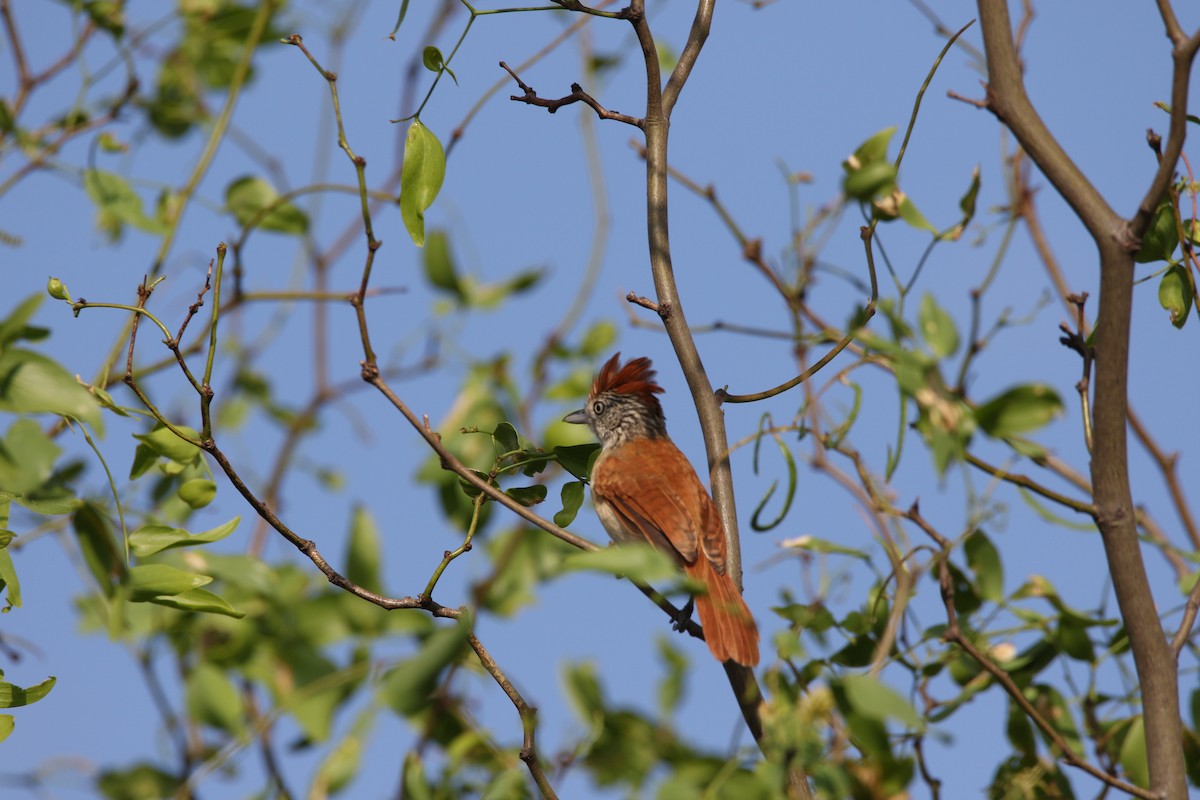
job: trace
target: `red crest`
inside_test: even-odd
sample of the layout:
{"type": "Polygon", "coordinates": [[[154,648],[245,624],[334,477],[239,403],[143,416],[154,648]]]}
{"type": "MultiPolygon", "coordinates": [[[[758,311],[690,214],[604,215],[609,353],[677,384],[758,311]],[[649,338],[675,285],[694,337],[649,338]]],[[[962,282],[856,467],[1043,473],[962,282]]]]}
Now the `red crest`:
{"type": "Polygon", "coordinates": [[[601,369],[594,382],[591,394],[595,396],[605,393],[631,394],[636,396],[651,409],[661,413],[661,406],[655,394],[664,392],[663,388],[653,381],[656,373],[649,358],[645,357],[633,358],[623,366],[619,365],[620,353],[618,352],[609,359],[601,369]]]}

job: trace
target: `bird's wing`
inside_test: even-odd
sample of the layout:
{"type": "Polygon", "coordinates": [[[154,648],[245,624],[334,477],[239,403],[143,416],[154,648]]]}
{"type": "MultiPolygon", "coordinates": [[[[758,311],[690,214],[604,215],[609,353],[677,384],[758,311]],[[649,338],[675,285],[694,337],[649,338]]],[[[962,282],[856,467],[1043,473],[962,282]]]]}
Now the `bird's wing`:
{"type": "Polygon", "coordinates": [[[694,563],[701,547],[719,573],[725,570],[725,544],[719,516],[712,502],[687,458],[669,439],[639,439],[614,448],[597,463],[591,479],[594,496],[609,506],[630,534],[634,534],[662,550],[675,553],[686,564],[694,563]]]}

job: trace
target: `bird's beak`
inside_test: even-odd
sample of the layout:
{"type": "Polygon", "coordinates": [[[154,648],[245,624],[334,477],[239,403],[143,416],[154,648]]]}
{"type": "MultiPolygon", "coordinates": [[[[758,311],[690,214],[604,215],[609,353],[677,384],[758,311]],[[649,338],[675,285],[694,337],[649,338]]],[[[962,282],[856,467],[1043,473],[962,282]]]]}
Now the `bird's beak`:
{"type": "Polygon", "coordinates": [[[588,420],[584,409],[579,409],[567,415],[563,418],[563,422],[574,424],[586,424],[588,420]]]}

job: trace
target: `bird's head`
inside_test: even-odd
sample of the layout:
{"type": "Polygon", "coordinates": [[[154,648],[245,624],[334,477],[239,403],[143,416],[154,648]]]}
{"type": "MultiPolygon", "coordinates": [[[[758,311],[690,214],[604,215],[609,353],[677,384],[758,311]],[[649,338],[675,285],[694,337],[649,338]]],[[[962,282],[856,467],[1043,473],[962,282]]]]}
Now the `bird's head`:
{"type": "Polygon", "coordinates": [[[584,408],[567,415],[563,420],[569,423],[587,424],[606,448],[634,438],[657,438],[666,436],[665,419],[659,400],[655,395],[664,391],[654,380],[655,372],[648,357],[637,357],[620,366],[620,353],[616,353],[604,365],[595,379],[584,408]]]}

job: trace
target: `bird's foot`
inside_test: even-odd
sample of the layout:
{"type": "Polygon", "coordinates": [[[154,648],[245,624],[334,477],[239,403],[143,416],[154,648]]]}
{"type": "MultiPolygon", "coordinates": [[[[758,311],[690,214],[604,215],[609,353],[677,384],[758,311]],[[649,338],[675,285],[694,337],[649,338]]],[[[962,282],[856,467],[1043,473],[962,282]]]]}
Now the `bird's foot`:
{"type": "Polygon", "coordinates": [[[694,608],[694,598],[689,598],[687,603],[678,611],[673,620],[672,625],[673,629],[679,632],[685,632],[688,624],[691,620],[692,613],[694,608]]]}

